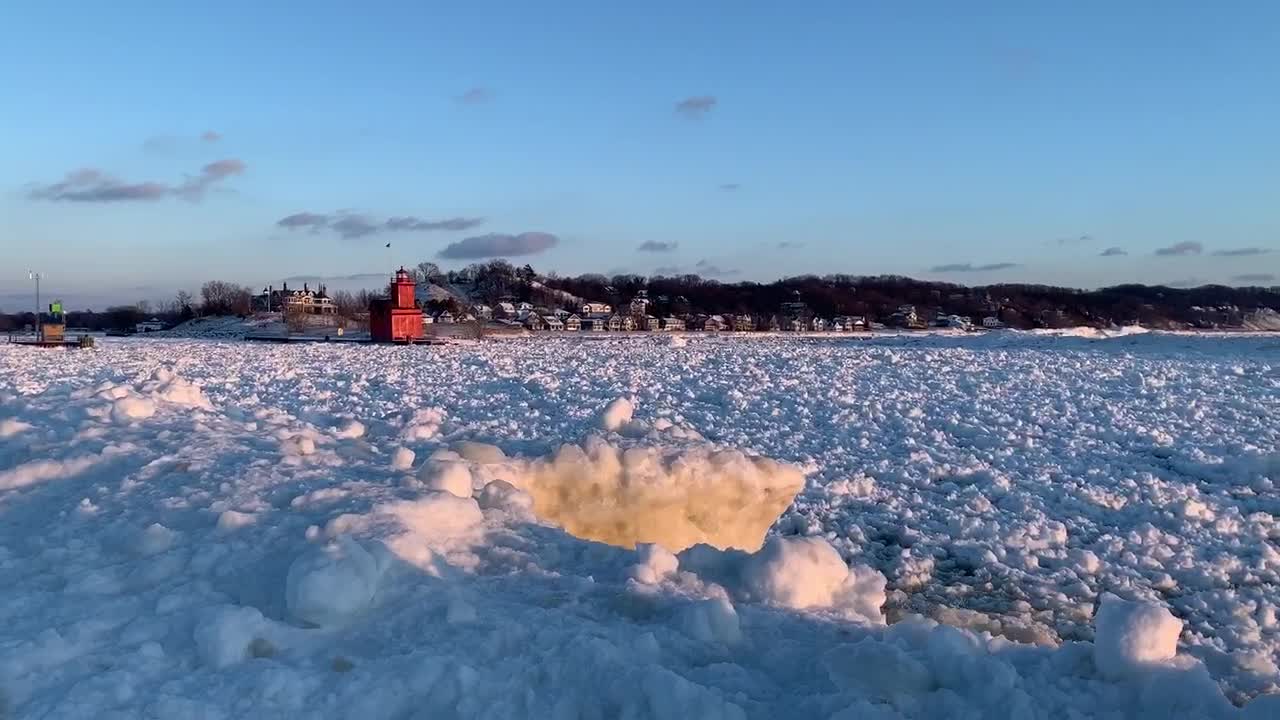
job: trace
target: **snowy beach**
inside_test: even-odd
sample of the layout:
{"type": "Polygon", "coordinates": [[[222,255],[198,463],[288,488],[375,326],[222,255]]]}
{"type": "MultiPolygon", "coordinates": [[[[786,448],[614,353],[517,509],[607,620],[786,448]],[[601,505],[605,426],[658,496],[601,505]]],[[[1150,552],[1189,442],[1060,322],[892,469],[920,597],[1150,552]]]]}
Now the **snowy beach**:
{"type": "Polygon", "coordinates": [[[511,338],[440,347],[265,345],[223,341],[106,339],[87,352],[45,352],[0,345],[0,718],[1191,718],[1280,717],[1280,697],[1280,601],[1280,338],[1157,334],[1077,337],[998,332],[982,336],[782,337],[511,338]]]}

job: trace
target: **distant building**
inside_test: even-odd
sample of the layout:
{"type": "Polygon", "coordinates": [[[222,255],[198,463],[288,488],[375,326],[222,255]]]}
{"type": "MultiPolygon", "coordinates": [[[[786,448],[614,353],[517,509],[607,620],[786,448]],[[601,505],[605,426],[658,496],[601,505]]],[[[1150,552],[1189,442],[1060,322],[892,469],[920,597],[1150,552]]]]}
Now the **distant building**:
{"type": "Polygon", "coordinates": [[[662,329],[668,331],[681,331],[685,329],[685,323],[683,319],[672,317],[667,317],[662,320],[662,329]]]}
{"type": "Polygon", "coordinates": [[[581,320],[577,314],[570,314],[563,320],[564,330],[572,332],[576,332],[581,330],[581,320]]]}
{"type": "Polygon", "coordinates": [[[157,318],[152,318],[148,320],[136,323],[135,328],[135,332],[139,333],[143,333],[161,331],[165,329],[165,324],[157,318]]]}
{"type": "Polygon", "coordinates": [[[424,337],[423,311],[415,304],[415,288],[416,284],[403,266],[395,274],[391,286],[390,298],[378,298],[370,304],[370,335],[375,342],[409,342],[424,337]]]}
{"type": "Polygon", "coordinates": [[[497,310],[502,315],[509,318],[515,316],[517,311],[515,305],[509,302],[500,302],[497,306],[497,310]]]}
{"type": "Polygon", "coordinates": [[[703,322],[702,326],[704,331],[713,332],[718,332],[726,329],[727,324],[722,316],[718,315],[713,315],[706,318],[703,322]]]}
{"type": "Polygon", "coordinates": [[[612,306],[606,303],[587,302],[581,307],[581,315],[602,315],[606,316],[612,314],[612,306]]]}
{"type": "Polygon", "coordinates": [[[814,318],[811,322],[811,329],[816,332],[824,332],[828,330],[828,322],[822,318],[814,318]]]}
{"type": "Polygon", "coordinates": [[[530,313],[525,316],[523,323],[528,330],[538,331],[546,329],[546,324],[544,319],[540,316],[534,313],[530,313]]]}
{"type": "Polygon", "coordinates": [[[542,316],[546,329],[553,331],[563,331],[565,328],[564,324],[559,318],[552,314],[542,316]]]}
{"type": "Polygon", "coordinates": [[[755,322],[753,317],[748,314],[739,314],[732,317],[732,326],[734,331],[741,332],[751,331],[755,329],[755,322]]]}
{"type": "Polygon", "coordinates": [[[652,332],[660,330],[662,327],[660,319],[651,315],[646,315],[641,321],[641,329],[652,332]]]}
{"type": "Polygon", "coordinates": [[[323,315],[336,313],[336,307],[323,285],[314,290],[309,287],[309,283],[304,283],[302,289],[290,289],[286,281],[279,290],[270,285],[253,299],[253,309],[261,311],[283,312],[300,311],[310,314],[323,315]]]}
{"type": "Polygon", "coordinates": [[[436,315],[435,320],[436,324],[455,324],[455,319],[451,313],[443,312],[436,315]]]}
{"type": "Polygon", "coordinates": [[[580,327],[581,331],[596,332],[607,330],[608,321],[607,317],[595,316],[580,319],[580,327]]]}
{"type": "Polygon", "coordinates": [[[650,302],[647,296],[647,291],[641,290],[630,302],[630,313],[634,316],[645,316],[648,306],[650,302]]]}
{"type": "Polygon", "coordinates": [[[475,316],[487,320],[492,319],[493,315],[493,310],[490,306],[482,304],[474,306],[472,310],[475,316]]]}
{"type": "Polygon", "coordinates": [[[988,316],[983,318],[982,323],[983,327],[987,329],[997,329],[1003,327],[1003,323],[996,316],[988,316]]]}

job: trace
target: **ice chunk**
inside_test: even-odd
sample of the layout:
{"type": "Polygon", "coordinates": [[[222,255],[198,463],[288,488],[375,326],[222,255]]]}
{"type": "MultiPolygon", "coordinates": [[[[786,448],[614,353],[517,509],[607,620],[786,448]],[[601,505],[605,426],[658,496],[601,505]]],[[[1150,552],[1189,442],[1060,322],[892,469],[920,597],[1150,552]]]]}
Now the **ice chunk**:
{"type": "Polygon", "coordinates": [[[462,458],[470,462],[481,465],[502,463],[508,459],[505,454],[499,447],[490,444],[468,441],[460,441],[453,446],[454,451],[462,458]]]}
{"type": "Polygon", "coordinates": [[[425,465],[420,473],[420,477],[429,489],[451,493],[461,498],[470,498],[473,492],[471,472],[465,463],[450,461],[432,460],[425,465]]]}
{"type": "Polygon", "coordinates": [[[483,516],[476,502],[471,498],[462,498],[450,492],[431,492],[416,500],[393,503],[382,507],[383,511],[397,518],[406,529],[423,538],[431,540],[446,539],[468,530],[483,522],[483,516]]]}
{"type": "Polygon", "coordinates": [[[176,533],[163,525],[158,523],[153,523],[144,530],[140,535],[137,542],[136,549],[139,554],[148,556],[163,552],[171,548],[176,538],[176,533]]]}
{"type": "Polygon", "coordinates": [[[365,425],[359,421],[354,419],[349,419],[334,433],[336,437],[343,439],[356,439],[364,436],[366,429],[365,425]]]}
{"type": "Polygon", "coordinates": [[[413,450],[403,447],[399,447],[392,453],[391,467],[396,470],[407,470],[411,468],[415,458],[415,454],[413,450]]]}
{"type": "Polygon", "coordinates": [[[344,536],[323,547],[316,548],[297,558],[289,568],[286,580],[286,603],[290,615],[296,619],[322,627],[340,625],[367,607],[375,594],[380,576],[379,565],[373,556],[356,540],[344,536]]]}
{"type": "Polygon", "coordinates": [[[682,550],[699,543],[753,550],[760,546],[766,532],[804,484],[804,475],[795,467],[768,459],[706,445],[686,447],[619,447],[593,436],[583,446],[565,445],[548,458],[513,463],[510,482],[531,494],[538,517],[557,523],[576,536],[630,548],[639,542],[654,542],[672,550],[682,550]]]}
{"type": "Polygon", "coordinates": [[[1112,679],[1120,679],[1135,673],[1147,665],[1163,663],[1175,657],[1178,639],[1182,628],[1182,621],[1176,618],[1163,606],[1155,603],[1127,601],[1108,593],[1103,595],[1095,619],[1094,662],[1101,674],[1112,679]]]}
{"type": "Polygon", "coordinates": [[[610,402],[602,412],[599,419],[599,425],[602,429],[615,432],[621,430],[633,417],[634,407],[631,401],[623,396],[610,402]]]}
{"type": "Polygon", "coordinates": [[[250,648],[260,637],[267,623],[266,619],[256,608],[241,606],[222,606],[209,611],[194,629],[194,639],[198,655],[205,664],[217,669],[225,668],[249,658],[251,654],[250,648]]]}
{"type": "Polygon", "coordinates": [[[478,497],[478,505],[483,509],[504,509],[512,511],[532,512],[533,500],[529,494],[517,488],[510,483],[503,480],[495,480],[486,484],[478,497]]]}
{"type": "Polygon", "coordinates": [[[233,510],[226,510],[220,514],[216,525],[219,530],[224,531],[234,530],[254,524],[258,517],[252,513],[245,513],[233,510]]]}
{"type": "Polygon", "coordinates": [[[155,403],[147,398],[130,395],[114,400],[110,415],[114,421],[121,424],[126,424],[134,420],[149,418],[154,415],[156,408],[155,403]]]}
{"type": "Polygon", "coordinates": [[[25,422],[10,418],[0,419],[0,438],[8,438],[31,429],[33,426],[25,422]]]}
{"type": "Polygon", "coordinates": [[[631,568],[630,576],[640,583],[649,584],[655,584],[675,573],[679,566],[679,561],[675,555],[656,544],[642,543],[637,546],[638,563],[631,568]]]}
{"type": "Polygon", "coordinates": [[[884,620],[881,608],[885,601],[885,577],[877,571],[864,567],[849,568],[839,554],[825,539],[816,537],[793,538],[773,537],[765,544],[764,548],[746,560],[742,572],[745,592],[765,602],[795,609],[839,607],[869,621],[882,624],[884,620]]]}
{"type": "Polygon", "coordinates": [[[683,632],[691,638],[704,642],[731,645],[741,642],[742,636],[738,615],[731,602],[725,597],[715,597],[694,602],[681,608],[678,615],[678,623],[683,632]]]}

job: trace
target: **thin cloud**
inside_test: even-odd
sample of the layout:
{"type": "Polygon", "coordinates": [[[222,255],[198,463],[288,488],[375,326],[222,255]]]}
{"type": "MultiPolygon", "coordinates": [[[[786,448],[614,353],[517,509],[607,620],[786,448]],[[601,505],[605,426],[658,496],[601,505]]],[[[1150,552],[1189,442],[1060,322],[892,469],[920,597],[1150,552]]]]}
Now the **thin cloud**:
{"type": "Polygon", "coordinates": [[[317,282],[321,283],[340,282],[379,281],[384,281],[389,276],[384,273],[356,273],[358,274],[336,275],[295,275],[283,278],[283,282],[317,282]]]}
{"type": "Polygon", "coordinates": [[[398,216],[381,220],[364,213],[353,212],[349,210],[340,210],[331,214],[304,212],[292,214],[277,221],[276,226],[291,230],[308,230],[314,233],[326,229],[336,232],[344,239],[356,239],[386,232],[411,232],[458,231],[470,229],[483,223],[484,219],[460,217],[432,220],[423,219],[415,216],[398,216]]]}
{"type": "Polygon", "coordinates": [[[700,119],[717,106],[717,99],[713,96],[705,95],[703,96],[694,96],[686,98],[675,104],[675,111],[679,114],[689,119],[700,119]]]}
{"type": "Polygon", "coordinates": [[[1165,284],[1167,287],[1184,289],[1200,287],[1209,284],[1205,280],[1198,278],[1187,278],[1178,280],[1171,281],[1165,284]]]}
{"type": "Polygon", "coordinates": [[[306,212],[301,212],[283,218],[276,222],[277,226],[292,230],[293,229],[308,228],[314,231],[327,227],[329,222],[329,215],[306,212]]]}
{"type": "Polygon", "coordinates": [[[211,130],[207,130],[201,134],[201,141],[208,143],[215,143],[220,141],[223,137],[221,133],[211,130]]]}
{"type": "Polygon", "coordinates": [[[1270,248],[1252,247],[1219,250],[1212,252],[1211,255],[1221,257],[1242,257],[1264,255],[1272,252],[1270,248]]]}
{"type": "Polygon", "coordinates": [[[1019,267],[1018,263],[1001,262],[974,266],[972,263],[957,263],[940,265],[930,268],[930,272],[939,273],[954,273],[987,272],[1004,270],[1019,267]]]}
{"type": "Polygon", "coordinates": [[[654,269],[654,276],[677,276],[683,274],[683,269],[678,266],[659,266],[654,269]]]}
{"type": "Polygon", "coordinates": [[[720,190],[728,192],[738,191],[742,186],[738,183],[724,183],[719,186],[720,190]]]}
{"type": "Polygon", "coordinates": [[[176,193],[189,200],[194,201],[199,200],[209,189],[227,178],[243,173],[247,166],[242,160],[232,158],[217,161],[205,165],[196,177],[190,178],[175,190],[176,193]]]}
{"type": "Polygon", "coordinates": [[[781,241],[776,244],[777,249],[799,249],[805,247],[804,242],[794,241],[781,241]]]}
{"type": "Polygon", "coordinates": [[[355,239],[372,235],[378,232],[381,226],[369,217],[361,214],[349,214],[340,217],[329,224],[330,228],[335,231],[344,239],[355,239]]]}
{"type": "Polygon", "coordinates": [[[1105,257],[1128,256],[1128,252],[1119,247],[1110,247],[1103,250],[1100,254],[1100,256],[1105,257]]]}
{"type": "Polygon", "coordinates": [[[1250,273],[1233,276],[1232,280],[1237,282],[1262,284],[1263,283],[1274,283],[1278,279],[1276,275],[1269,273],[1250,273]]]}
{"type": "Polygon", "coordinates": [[[696,262],[695,268],[697,272],[703,275],[714,277],[724,277],[737,275],[741,272],[736,269],[723,268],[705,259],[696,262]]]}
{"type": "Polygon", "coordinates": [[[141,201],[154,201],[171,196],[179,196],[195,202],[202,199],[206,191],[230,177],[243,173],[247,166],[243,161],[234,158],[217,161],[204,166],[199,174],[177,185],[151,181],[143,182],[128,182],[92,168],[85,168],[68,173],[62,181],[45,185],[36,185],[27,193],[30,199],[63,202],[103,203],[141,201]]]}
{"type": "Polygon", "coordinates": [[[470,105],[476,105],[486,103],[493,99],[493,93],[485,87],[472,87],[456,97],[455,99],[459,104],[470,105]]]}
{"type": "Polygon", "coordinates": [[[480,218],[466,218],[458,217],[439,220],[426,220],[412,216],[390,218],[384,222],[385,229],[392,231],[457,231],[468,230],[485,222],[480,218]]]}
{"type": "Polygon", "coordinates": [[[1201,243],[1192,241],[1183,241],[1170,246],[1157,249],[1154,254],[1157,256],[1176,256],[1199,255],[1203,253],[1203,246],[1201,243]]]}
{"type": "Polygon", "coordinates": [[[541,232],[527,232],[516,235],[495,233],[467,238],[450,244],[438,253],[438,257],[444,259],[477,259],[522,256],[542,253],[556,246],[560,240],[554,235],[541,232]]]}
{"type": "Polygon", "coordinates": [[[1061,246],[1076,245],[1086,244],[1092,242],[1094,239],[1090,234],[1083,234],[1082,235],[1071,237],[1061,237],[1056,240],[1056,243],[1061,246]]]}
{"type": "Polygon", "coordinates": [[[637,247],[637,251],[646,252],[663,253],[676,251],[679,243],[673,242],[669,242],[649,240],[644,242],[637,247]]]}

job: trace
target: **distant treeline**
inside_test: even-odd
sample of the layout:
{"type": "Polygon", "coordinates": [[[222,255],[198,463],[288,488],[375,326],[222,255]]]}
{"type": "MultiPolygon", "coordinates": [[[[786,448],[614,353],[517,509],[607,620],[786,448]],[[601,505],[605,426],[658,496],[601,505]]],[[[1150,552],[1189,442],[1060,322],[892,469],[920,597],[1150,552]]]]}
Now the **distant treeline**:
{"type": "MultiPolygon", "coordinates": [[[[430,283],[445,291],[435,300],[424,304],[433,310],[460,310],[473,303],[528,302],[543,308],[577,310],[577,300],[608,303],[626,313],[634,297],[647,295],[649,315],[684,317],[715,314],[750,315],[764,328],[770,319],[795,315],[825,318],[860,316],[872,322],[889,322],[902,305],[912,305],[919,317],[928,319],[940,313],[967,316],[975,321],[994,316],[1007,326],[1023,328],[1141,324],[1152,328],[1235,327],[1262,308],[1280,309],[1280,288],[1207,286],[1187,289],[1129,284],[1089,291],[1032,284],[1005,284],[973,287],[894,276],[809,275],[786,278],[769,283],[723,282],[690,274],[670,277],[660,276],[586,274],[573,277],[539,274],[529,265],[517,267],[501,259],[446,272],[426,261],[410,269],[419,283],[430,283]]],[[[254,312],[250,288],[221,280],[204,283],[199,299],[183,291],[169,301],[68,312],[67,325],[98,330],[130,330],[139,322],[155,318],[171,325],[200,315],[248,315],[254,312]]],[[[358,317],[382,291],[338,292],[332,296],[339,316],[358,317]]],[[[0,333],[34,323],[32,312],[0,313],[0,333]]]]}

